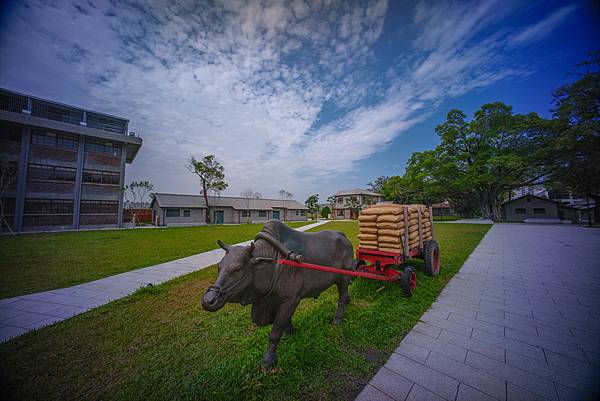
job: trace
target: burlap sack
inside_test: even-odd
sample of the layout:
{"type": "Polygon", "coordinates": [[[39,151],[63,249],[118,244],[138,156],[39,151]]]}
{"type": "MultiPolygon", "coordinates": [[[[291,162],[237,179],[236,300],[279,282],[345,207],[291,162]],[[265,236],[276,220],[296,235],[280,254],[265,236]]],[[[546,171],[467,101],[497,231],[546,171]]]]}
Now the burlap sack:
{"type": "Polygon", "coordinates": [[[375,222],[359,222],[359,228],[368,227],[372,228],[377,227],[377,223],[375,222]]]}
{"type": "Polygon", "coordinates": [[[388,252],[402,254],[402,249],[392,248],[383,247],[379,247],[378,250],[382,252],[388,252]]]}
{"type": "Polygon", "coordinates": [[[377,222],[392,222],[396,223],[400,222],[404,222],[404,218],[403,215],[385,214],[386,215],[381,215],[377,216],[377,222]]]}
{"type": "Polygon", "coordinates": [[[375,242],[378,238],[378,235],[376,234],[362,233],[358,235],[358,238],[361,240],[375,240],[375,242]]]}
{"type": "Polygon", "coordinates": [[[400,237],[398,236],[379,236],[378,238],[378,242],[383,243],[394,243],[401,244],[402,242],[400,237]]]}
{"type": "Polygon", "coordinates": [[[377,233],[378,233],[379,236],[394,236],[398,237],[404,233],[404,230],[400,229],[378,229],[377,233]]]}
{"type": "Polygon", "coordinates": [[[374,205],[369,208],[362,211],[362,215],[372,215],[393,214],[401,214],[403,209],[401,205],[387,204],[382,205],[374,205]]]}
{"type": "Polygon", "coordinates": [[[382,222],[380,223],[376,223],[376,227],[379,229],[403,229],[404,225],[403,223],[396,223],[386,222],[382,222]]]}
{"type": "Polygon", "coordinates": [[[376,240],[360,240],[359,242],[360,244],[369,245],[377,245],[378,243],[378,241],[376,240]]]}
{"type": "Polygon", "coordinates": [[[361,214],[358,219],[360,223],[361,222],[373,222],[377,220],[377,215],[367,215],[361,214]]]}
{"type": "Polygon", "coordinates": [[[374,250],[378,250],[378,246],[376,245],[367,245],[361,244],[360,243],[359,248],[363,249],[374,250]]]}
{"type": "Polygon", "coordinates": [[[361,227],[360,229],[360,233],[369,234],[378,234],[378,229],[375,227],[361,227]]]}

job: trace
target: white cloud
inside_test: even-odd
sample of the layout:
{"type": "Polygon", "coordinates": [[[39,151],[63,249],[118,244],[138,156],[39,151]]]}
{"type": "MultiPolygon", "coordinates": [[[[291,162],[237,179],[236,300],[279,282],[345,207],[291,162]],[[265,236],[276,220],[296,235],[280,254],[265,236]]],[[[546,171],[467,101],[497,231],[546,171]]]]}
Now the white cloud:
{"type": "Polygon", "coordinates": [[[67,2],[54,5],[34,1],[29,7],[16,7],[0,38],[0,84],[10,87],[15,81],[23,88],[46,88],[38,94],[131,118],[131,126],[144,136],[144,144],[138,159],[128,169],[128,179],[150,179],[158,190],[189,193],[199,190],[194,177],[183,167],[188,156],[214,153],[224,165],[233,196],[249,186],[268,196],[283,187],[304,199],[308,193],[320,192],[323,198],[339,188],[328,186],[334,179],[338,186],[354,174],[357,163],[374,155],[419,121],[423,120],[440,101],[507,78],[525,74],[524,69],[508,63],[501,52],[508,40],[505,34],[493,28],[512,8],[495,0],[470,4],[462,2],[417,3],[411,29],[415,32],[413,51],[398,56],[383,75],[372,74],[372,67],[389,61],[377,59],[372,50],[382,35],[388,7],[386,1],[359,2],[297,1],[286,3],[275,1],[169,2],[153,1],[141,3],[87,5],[81,10],[67,2]]]}
{"type": "Polygon", "coordinates": [[[578,8],[578,5],[570,5],[561,8],[555,11],[539,22],[528,27],[511,37],[510,44],[515,46],[527,44],[536,41],[540,40],[552,33],[557,27],[578,8]]]}

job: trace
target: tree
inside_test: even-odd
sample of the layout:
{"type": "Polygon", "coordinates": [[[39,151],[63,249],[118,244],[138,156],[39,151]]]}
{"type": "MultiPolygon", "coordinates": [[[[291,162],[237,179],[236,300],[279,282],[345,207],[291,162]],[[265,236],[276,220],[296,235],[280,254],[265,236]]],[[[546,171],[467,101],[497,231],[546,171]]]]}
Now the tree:
{"type": "Polygon", "coordinates": [[[327,219],[331,213],[331,210],[329,206],[325,206],[325,207],[321,209],[321,215],[322,217],[327,219]]]}
{"type": "Polygon", "coordinates": [[[351,217],[357,218],[361,208],[361,206],[357,198],[355,197],[350,197],[345,201],[345,206],[348,207],[351,211],[351,217]]]}
{"type": "Polygon", "coordinates": [[[330,209],[330,213],[333,219],[335,219],[335,207],[336,199],[334,195],[327,197],[327,201],[329,205],[330,209]]]}
{"type": "Polygon", "coordinates": [[[191,172],[197,175],[200,180],[202,188],[200,193],[204,198],[207,209],[206,218],[206,223],[211,224],[210,212],[210,204],[208,199],[209,193],[219,193],[227,188],[228,184],[225,180],[224,168],[216,159],[214,155],[206,155],[200,160],[196,160],[192,155],[188,160],[187,168],[191,172]]]}
{"type": "Polygon", "coordinates": [[[382,194],[383,188],[386,183],[389,179],[391,177],[385,176],[380,176],[372,182],[371,182],[367,184],[368,189],[372,191],[377,193],[382,194]]]}
{"type": "Polygon", "coordinates": [[[137,209],[144,208],[147,204],[147,199],[151,199],[154,197],[152,191],[154,188],[153,184],[149,181],[132,181],[131,184],[127,185],[123,188],[123,196],[125,200],[126,208],[133,210],[131,218],[131,222],[134,228],[138,225],[141,225],[137,216],[137,209]]]}
{"type": "MultiPolygon", "coordinates": [[[[548,180],[563,188],[582,195],[588,199],[595,199],[594,220],[600,222],[600,52],[589,53],[593,58],[580,64],[579,67],[586,67],[587,71],[582,74],[578,74],[579,78],[574,82],[562,86],[554,91],[554,104],[553,113],[556,120],[557,132],[551,157],[554,167],[549,175],[548,180]]],[[[591,225],[591,219],[588,213],[588,221],[591,225]]]]}
{"type": "Polygon", "coordinates": [[[7,205],[7,200],[5,195],[7,192],[15,190],[18,172],[18,165],[16,162],[6,161],[1,161],[0,164],[0,232],[5,225],[12,234],[13,232],[12,228],[6,219],[7,205]]]}
{"type": "Polygon", "coordinates": [[[250,214],[250,203],[251,199],[256,199],[255,197],[256,193],[251,189],[246,189],[241,193],[241,197],[244,199],[244,203],[246,210],[246,223],[250,223],[251,219],[250,214]]]}
{"type": "Polygon", "coordinates": [[[313,195],[309,196],[305,203],[308,209],[308,212],[311,216],[311,218],[315,219],[320,210],[319,201],[319,197],[318,193],[313,195]]]}
{"type": "Polygon", "coordinates": [[[414,153],[408,161],[404,176],[390,177],[383,186],[383,193],[386,198],[401,203],[432,203],[447,200],[462,214],[478,213],[483,216],[499,215],[499,207],[515,188],[541,183],[548,170],[547,148],[553,129],[553,123],[532,113],[525,115],[514,115],[510,106],[498,102],[484,105],[477,111],[471,121],[467,121],[464,113],[459,110],[450,110],[446,121],[435,128],[442,142],[433,150],[414,153]]]}
{"type": "Polygon", "coordinates": [[[278,191],[278,193],[283,202],[284,212],[283,220],[286,221],[287,219],[287,201],[291,200],[293,198],[293,194],[289,192],[284,189],[282,189],[278,191]]]}
{"type": "Polygon", "coordinates": [[[131,184],[125,186],[123,190],[123,194],[125,199],[126,207],[134,209],[139,208],[149,199],[153,199],[152,192],[154,188],[153,184],[149,181],[132,181],[131,184]]]}

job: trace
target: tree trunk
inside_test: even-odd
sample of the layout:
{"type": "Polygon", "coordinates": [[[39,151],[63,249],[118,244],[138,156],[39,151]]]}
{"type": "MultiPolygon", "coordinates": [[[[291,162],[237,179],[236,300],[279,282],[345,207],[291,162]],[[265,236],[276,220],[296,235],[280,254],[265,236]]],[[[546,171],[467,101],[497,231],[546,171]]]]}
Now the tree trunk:
{"type": "Polygon", "coordinates": [[[586,195],[587,211],[588,226],[590,227],[592,226],[591,211],[589,201],[589,196],[586,195]]]}
{"type": "Polygon", "coordinates": [[[594,198],[595,203],[594,212],[594,223],[598,224],[600,221],[600,196],[596,195],[594,198]]]}
{"type": "Polygon", "coordinates": [[[210,212],[210,207],[208,199],[207,190],[205,182],[203,180],[203,194],[205,202],[206,207],[207,207],[206,211],[205,220],[207,224],[210,224],[211,223],[210,212]]]}

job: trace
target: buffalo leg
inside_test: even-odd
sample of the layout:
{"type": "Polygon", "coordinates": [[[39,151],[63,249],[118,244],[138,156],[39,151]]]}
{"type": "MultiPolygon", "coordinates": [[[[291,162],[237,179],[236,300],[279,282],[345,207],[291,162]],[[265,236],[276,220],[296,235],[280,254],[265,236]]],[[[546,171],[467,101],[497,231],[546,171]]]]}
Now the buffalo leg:
{"type": "Polygon", "coordinates": [[[274,321],[272,329],[269,335],[269,343],[267,351],[264,356],[263,361],[263,365],[268,368],[274,366],[277,362],[277,358],[276,349],[285,329],[291,326],[291,318],[300,300],[293,300],[282,304],[278,310],[274,321]]]}
{"type": "Polygon", "coordinates": [[[350,301],[350,297],[348,289],[350,281],[350,277],[345,275],[337,285],[338,289],[339,296],[338,301],[338,305],[334,319],[332,323],[337,325],[341,323],[341,320],[344,314],[346,306],[350,301]]]}
{"type": "Polygon", "coordinates": [[[283,330],[283,334],[286,335],[292,334],[293,333],[295,329],[291,321],[292,320],[290,320],[283,330]]]}

